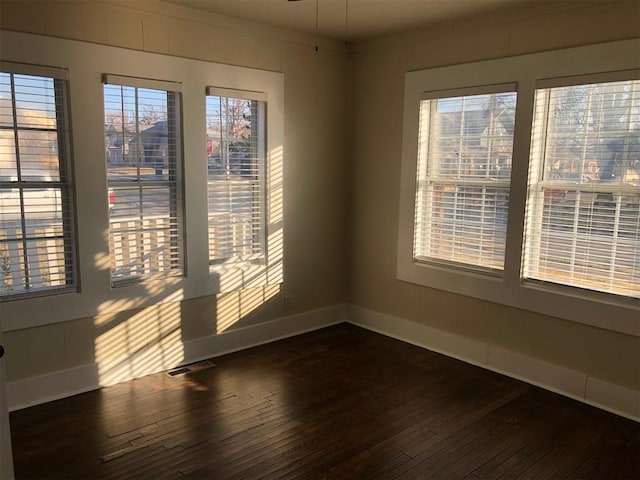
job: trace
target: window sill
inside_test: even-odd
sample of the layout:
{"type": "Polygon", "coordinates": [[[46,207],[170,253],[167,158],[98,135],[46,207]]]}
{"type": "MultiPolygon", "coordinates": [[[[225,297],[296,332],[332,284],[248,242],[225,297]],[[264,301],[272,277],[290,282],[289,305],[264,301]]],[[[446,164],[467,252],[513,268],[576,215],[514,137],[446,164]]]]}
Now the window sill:
{"type": "Polygon", "coordinates": [[[551,316],[557,317],[583,324],[640,337],[640,299],[584,290],[552,284],[539,284],[531,282],[510,284],[505,278],[446,266],[421,264],[413,262],[405,264],[399,263],[396,276],[398,280],[440,290],[551,316]]]}

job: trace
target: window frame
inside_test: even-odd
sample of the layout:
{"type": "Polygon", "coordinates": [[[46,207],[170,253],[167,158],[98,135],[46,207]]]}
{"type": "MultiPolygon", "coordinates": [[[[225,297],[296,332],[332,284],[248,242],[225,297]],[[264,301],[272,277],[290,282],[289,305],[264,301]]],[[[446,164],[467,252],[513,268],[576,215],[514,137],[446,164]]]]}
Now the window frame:
{"type": "MultiPolygon", "coordinates": [[[[595,85],[616,82],[622,82],[631,80],[640,81],[640,70],[627,70],[594,74],[541,80],[536,82],[534,94],[537,103],[538,92],[544,92],[545,97],[542,101],[544,105],[544,110],[538,113],[538,121],[542,123],[542,128],[538,145],[532,145],[530,159],[525,234],[523,240],[522,283],[543,286],[548,283],[557,288],[578,292],[585,289],[592,295],[604,298],[622,294],[608,293],[601,290],[583,288],[577,285],[547,280],[527,275],[527,271],[532,272],[538,269],[536,265],[539,261],[534,252],[539,245],[538,240],[541,234],[540,229],[544,200],[539,194],[546,188],[585,193],[606,193],[623,195],[636,193],[637,187],[617,183],[610,186],[606,183],[588,183],[565,180],[560,181],[545,179],[545,172],[548,150],[549,122],[548,113],[551,89],[566,87],[595,85]]],[[[615,215],[619,218],[620,212],[616,210],[615,215]]],[[[532,124],[532,138],[535,136],[532,124]]],[[[588,134],[582,134],[584,138],[588,138],[588,134]]],[[[617,238],[613,243],[617,245],[617,238]]],[[[537,122],[535,117],[532,123],[537,122]]],[[[640,298],[640,293],[635,297],[640,298]]],[[[534,118],[536,114],[534,106],[534,118]]]]}
{"type": "MultiPolygon", "coordinates": [[[[508,197],[510,188],[509,180],[493,181],[478,179],[438,177],[429,172],[436,167],[430,165],[431,158],[429,143],[431,136],[432,110],[433,106],[431,102],[445,99],[497,94],[514,93],[517,101],[517,85],[513,83],[504,83],[438,91],[424,92],[420,97],[418,143],[426,143],[422,148],[418,148],[417,158],[415,214],[416,218],[425,208],[428,212],[427,216],[430,221],[432,215],[431,210],[420,205],[426,200],[419,198],[424,188],[428,192],[429,188],[421,184],[429,184],[452,185],[456,187],[477,187],[484,188],[491,187],[506,190],[508,197]],[[422,110],[424,102],[430,102],[426,128],[422,126],[423,115],[422,110]],[[427,137],[425,142],[423,135],[427,137]],[[425,128],[426,132],[421,129],[425,128]]],[[[420,229],[426,232],[427,241],[421,242],[427,244],[431,234],[428,230],[428,226],[419,224],[415,219],[413,246],[413,260],[420,264],[450,267],[491,276],[502,277],[504,268],[486,266],[427,256],[422,256],[417,253],[420,229]]]]}
{"type": "MultiPolygon", "coordinates": [[[[65,262],[70,268],[62,272],[67,280],[64,285],[33,290],[28,289],[24,291],[11,294],[0,295],[0,302],[10,302],[18,300],[27,300],[33,298],[62,295],[79,291],[80,285],[78,262],[78,233],[76,229],[76,201],[74,177],[74,162],[72,134],[73,130],[72,125],[69,99],[70,91],[68,70],[62,68],[4,61],[0,61],[0,71],[13,75],[29,75],[50,78],[54,83],[54,96],[61,96],[55,99],[56,109],[56,132],[58,147],[58,170],[59,180],[28,186],[29,182],[17,182],[16,186],[20,191],[20,197],[23,198],[24,189],[54,188],[59,189],[61,198],[66,197],[67,201],[62,203],[62,214],[63,230],[62,241],[69,244],[64,253],[65,262]],[[66,229],[69,233],[68,239],[63,234],[66,229]]],[[[17,142],[17,132],[21,128],[14,123],[13,127],[5,129],[13,131],[17,142]]],[[[16,151],[18,178],[22,169],[16,151]]],[[[12,107],[15,116],[15,99],[12,94],[12,107]]],[[[22,227],[24,233],[24,215],[21,211],[22,227]]]]}
{"type": "MultiPolygon", "coordinates": [[[[260,253],[251,255],[249,259],[238,259],[233,256],[222,258],[213,258],[210,245],[211,241],[209,229],[207,237],[209,262],[210,271],[214,273],[219,269],[230,263],[237,265],[242,264],[256,264],[263,265],[268,262],[267,239],[267,153],[266,149],[268,125],[267,124],[268,102],[267,93],[212,86],[207,86],[205,100],[205,111],[207,97],[213,97],[244,100],[256,102],[258,117],[255,127],[257,137],[255,147],[255,155],[257,159],[257,179],[252,181],[258,185],[258,193],[254,195],[259,199],[258,216],[259,225],[257,229],[259,233],[260,253]]],[[[207,159],[207,195],[208,227],[211,228],[209,205],[210,188],[212,181],[209,177],[209,167],[207,159]]],[[[222,179],[217,181],[222,183],[222,179]]]]}
{"type": "Polygon", "coordinates": [[[409,72],[405,76],[404,105],[396,279],[403,281],[480,299],[632,335],[640,336],[640,299],[543,283],[525,282],[521,279],[525,213],[535,90],[537,86],[550,81],[571,82],[605,72],[626,72],[639,70],[640,38],[607,43],[409,72]],[[503,277],[497,277],[446,265],[427,264],[413,261],[413,242],[417,163],[419,108],[420,97],[426,92],[462,89],[484,85],[513,83],[517,84],[517,97],[510,195],[507,224],[507,239],[503,277]]]}
{"type": "MultiPolygon", "coordinates": [[[[109,177],[107,159],[105,157],[106,181],[108,189],[128,186],[137,187],[141,194],[147,188],[168,187],[170,193],[169,214],[169,224],[175,218],[177,234],[175,248],[178,258],[176,264],[165,271],[153,274],[132,275],[114,278],[114,252],[112,247],[115,242],[112,236],[112,212],[108,210],[109,224],[109,253],[111,260],[111,288],[118,288],[138,283],[142,283],[174,277],[182,277],[186,275],[186,261],[184,257],[185,232],[184,225],[184,186],[182,136],[183,124],[182,105],[182,87],[179,82],[126,76],[114,74],[104,73],[102,77],[103,89],[103,103],[105,102],[104,89],[107,85],[122,87],[135,88],[135,99],[138,99],[138,89],[149,89],[163,92],[167,94],[167,108],[168,136],[173,132],[175,144],[169,150],[174,156],[173,174],[170,166],[167,180],[141,182],[139,171],[135,182],[119,181],[111,181],[109,177]]],[[[142,228],[135,231],[137,236],[142,236],[147,230],[142,228]]],[[[141,113],[136,104],[136,117],[141,113]]]]}

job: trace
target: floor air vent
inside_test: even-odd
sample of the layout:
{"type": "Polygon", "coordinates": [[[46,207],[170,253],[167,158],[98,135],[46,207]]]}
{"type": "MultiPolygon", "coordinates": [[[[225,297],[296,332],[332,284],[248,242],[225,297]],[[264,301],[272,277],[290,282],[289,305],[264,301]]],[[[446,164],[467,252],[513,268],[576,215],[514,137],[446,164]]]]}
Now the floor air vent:
{"type": "Polygon", "coordinates": [[[204,361],[176,368],[166,372],[169,377],[175,377],[194,372],[215,366],[215,364],[210,361],[204,361]]]}

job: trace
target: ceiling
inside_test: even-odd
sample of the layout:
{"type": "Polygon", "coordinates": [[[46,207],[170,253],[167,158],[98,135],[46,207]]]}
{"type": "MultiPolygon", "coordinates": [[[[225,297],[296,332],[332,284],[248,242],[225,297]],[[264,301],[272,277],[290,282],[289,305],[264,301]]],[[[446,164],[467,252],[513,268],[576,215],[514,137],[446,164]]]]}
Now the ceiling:
{"type": "Polygon", "coordinates": [[[514,7],[528,3],[557,3],[573,4],[603,1],[600,0],[351,0],[164,0],[171,3],[220,14],[287,28],[340,40],[359,40],[429,24],[440,23],[494,10],[514,7]]]}
{"type": "Polygon", "coordinates": [[[295,1],[281,0],[164,0],[172,3],[220,14],[259,22],[341,40],[357,40],[414,27],[422,24],[446,21],[457,17],[504,6],[508,4],[520,4],[531,0],[316,0],[299,0],[295,1]],[[318,21],[316,30],[316,5],[318,21]]]}

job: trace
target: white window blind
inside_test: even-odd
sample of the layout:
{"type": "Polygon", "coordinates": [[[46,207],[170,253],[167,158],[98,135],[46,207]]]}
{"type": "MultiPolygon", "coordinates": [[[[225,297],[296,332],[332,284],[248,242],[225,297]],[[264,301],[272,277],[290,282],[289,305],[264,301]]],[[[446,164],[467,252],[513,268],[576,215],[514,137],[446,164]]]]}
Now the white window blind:
{"type": "Polygon", "coordinates": [[[72,193],[70,173],[69,132],[66,116],[66,81],[59,78],[2,71],[0,75],[0,295],[5,296],[55,290],[73,286],[75,282],[74,263],[74,239],[72,223],[72,193]]]}
{"type": "Polygon", "coordinates": [[[525,279],[542,281],[629,296],[640,296],[640,80],[623,81],[536,89],[535,114],[533,125],[523,275],[525,279]]]}
{"type": "Polygon", "coordinates": [[[516,92],[505,90],[497,92],[425,99],[420,102],[418,162],[413,258],[418,261],[431,261],[460,264],[474,268],[497,270],[503,269],[514,128],[516,92]]]}
{"type": "MultiPolygon", "coordinates": [[[[179,163],[181,130],[180,115],[180,94],[174,91],[123,85],[122,77],[118,77],[118,84],[104,84],[106,165],[109,201],[109,238],[112,284],[116,286],[144,279],[183,274],[182,222],[180,213],[181,179],[179,163]]],[[[111,77],[105,75],[104,80],[109,81],[111,77]]]]}
{"type": "Polygon", "coordinates": [[[208,237],[210,265],[233,262],[264,261],[265,251],[265,133],[266,103],[263,95],[247,92],[214,89],[210,88],[206,100],[206,110],[208,181],[208,237]]]}

